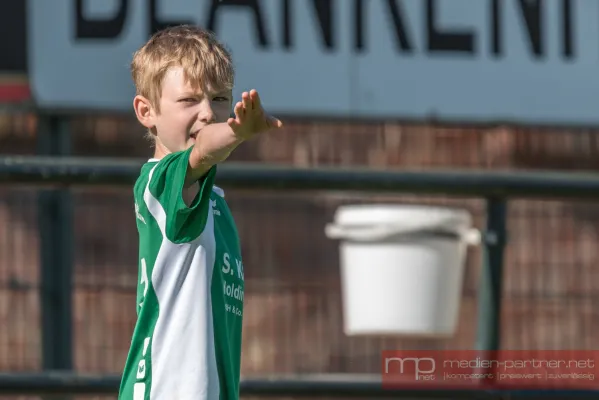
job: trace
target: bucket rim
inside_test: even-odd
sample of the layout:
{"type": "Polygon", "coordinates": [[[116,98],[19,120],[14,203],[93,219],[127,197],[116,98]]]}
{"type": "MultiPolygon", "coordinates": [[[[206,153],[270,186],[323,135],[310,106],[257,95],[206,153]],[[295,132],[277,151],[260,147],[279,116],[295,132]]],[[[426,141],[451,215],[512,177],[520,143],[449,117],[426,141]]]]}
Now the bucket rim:
{"type": "Polygon", "coordinates": [[[409,226],[420,225],[431,227],[462,229],[471,227],[473,222],[472,214],[464,208],[448,206],[409,204],[385,203],[371,204],[349,204],[338,207],[334,216],[334,225],[347,227],[356,226],[389,225],[409,226]]]}

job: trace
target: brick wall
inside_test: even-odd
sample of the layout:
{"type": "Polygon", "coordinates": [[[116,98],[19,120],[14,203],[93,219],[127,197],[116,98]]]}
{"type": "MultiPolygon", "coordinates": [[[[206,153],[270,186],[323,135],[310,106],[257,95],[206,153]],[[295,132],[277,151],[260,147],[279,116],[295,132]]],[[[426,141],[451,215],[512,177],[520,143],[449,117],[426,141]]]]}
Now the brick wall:
{"type": "MultiPolygon", "coordinates": [[[[243,245],[247,279],[243,370],[245,374],[297,372],[377,372],[379,350],[386,348],[473,348],[476,331],[476,301],[481,254],[478,248],[469,252],[458,335],[443,341],[378,338],[349,338],[343,335],[339,286],[339,265],[336,244],[324,238],[323,228],[339,204],[369,201],[423,203],[465,207],[473,213],[477,227],[484,226],[484,203],[478,199],[427,198],[408,195],[367,197],[334,194],[256,193],[224,189],[238,223],[243,245]]],[[[231,159],[236,161],[272,162],[304,166],[327,165],[365,165],[384,169],[469,168],[598,170],[599,136],[598,132],[504,127],[482,128],[439,127],[393,123],[334,123],[291,121],[283,132],[245,144],[231,159]]],[[[599,206],[587,203],[516,200],[509,206],[509,244],[506,255],[505,292],[502,334],[506,348],[597,348],[599,338],[592,332],[598,323],[599,257],[596,247],[599,223],[599,206]]],[[[128,187],[108,190],[74,190],[76,289],[74,296],[75,362],[79,370],[119,372],[123,365],[135,316],[136,248],[133,210],[128,187]]],[[[0,370],[30,370],[39,367],[39,259],[34,190],[0,186],[0,370]]],[[[78,118],[74,123],[74,152],[79,155],[148,157],[151,150],[133,120],[107,118],[78,118]]],[[[35,123],[33,116],[0,116],[0,147],[3,153],[34,153],[35,123]]]]}

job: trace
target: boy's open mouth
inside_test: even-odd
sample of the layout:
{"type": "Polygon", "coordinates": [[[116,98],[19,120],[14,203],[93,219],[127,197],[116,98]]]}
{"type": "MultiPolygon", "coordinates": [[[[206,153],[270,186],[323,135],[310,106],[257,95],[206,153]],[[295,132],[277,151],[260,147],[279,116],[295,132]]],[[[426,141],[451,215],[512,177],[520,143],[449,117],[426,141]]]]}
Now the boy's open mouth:
{"type": "Polygon", "coordinates": [[[197,132],[193,132],[195,133],[190,133],[190,138],[196,139],[197,132]]]}

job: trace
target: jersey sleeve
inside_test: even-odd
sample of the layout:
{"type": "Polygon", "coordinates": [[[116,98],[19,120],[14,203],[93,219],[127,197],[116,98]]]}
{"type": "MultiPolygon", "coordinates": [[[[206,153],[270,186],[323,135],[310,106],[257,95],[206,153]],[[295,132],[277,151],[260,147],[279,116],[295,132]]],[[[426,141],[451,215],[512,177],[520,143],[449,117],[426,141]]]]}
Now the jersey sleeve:
{"type": "Polygon", "coordinates": [[[153,171],[148,185],[150,193],[160,204],[165,213],[165,236],[173,243],[185,243],[196,239],[204,230],[210,208],[210,196],[213,187],[217,166],[213,166],[199,181],[200,189],[189,207],[183,199],[183,192],[186,175],[189,164],[189,157],[193,147],[188,150],[169,154],[159,161],[153,171]]]}

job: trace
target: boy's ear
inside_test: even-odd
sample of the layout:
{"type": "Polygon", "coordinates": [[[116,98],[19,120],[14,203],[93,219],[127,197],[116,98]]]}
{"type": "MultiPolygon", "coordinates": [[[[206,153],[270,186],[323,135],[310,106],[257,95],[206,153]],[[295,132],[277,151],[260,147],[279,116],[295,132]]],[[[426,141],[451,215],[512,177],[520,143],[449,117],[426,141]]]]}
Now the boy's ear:
{"type": "Polygon", "coordinates": [[[154,128],[154,116],[155,114],[152,106],[149,100],[143,96],[139,95],[136,95],[133,101],[133,105],[137,118],[142,125],[147,128],[150,129],[154,128]]]}

